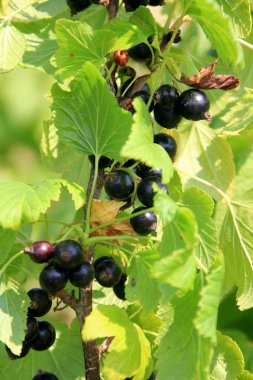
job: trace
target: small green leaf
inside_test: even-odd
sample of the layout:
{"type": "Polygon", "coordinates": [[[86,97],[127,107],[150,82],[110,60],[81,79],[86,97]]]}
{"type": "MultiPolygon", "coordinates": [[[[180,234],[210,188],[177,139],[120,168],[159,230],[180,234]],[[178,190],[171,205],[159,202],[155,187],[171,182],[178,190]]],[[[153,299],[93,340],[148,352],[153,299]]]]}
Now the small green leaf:
{"type": "Polygon", "coordinates": [[[0,226],[0,265],[4,263],[6,260],[14,244],[17,233],[16,231],[3,229],[0,226]]]}
{"type": "Polygon", "coordinates": [[[251,13],[250,0],[219,0],[225,13],[232,19],[235,28],[239,37],[243,38],[248,36],[250,34],[252,26],[252,20],[251,13]]]}
{"type": "Polygon", "coordinates": [[[136,112],[134,116],[134,122],[131,133],[128,139],[124,145],[121,151],[121,156],[125,158],[130,158],[138,160],[154,168],[162,168],[163,182],[168,183],[173,174],[173,170],[172,163],[169,156],[163,148],[157,144],[154,144],[153,139],[153,132],[151,124],[150,116],[148,112],[147,107],[141,99],[136,99],[133,101],[136,112]]]}
{"type": "Polygon", "coordinates": [[[154,198],[154,207],[156,212],[162,219],[164,223],[168,223],[172,221],[174,218],[176,214],[177,210],[177,206],[176,204],[167,194],[160,190],[161,191],[158,191],[154,198]]]}
{"type": "Polygon", "coordinates": [[[23,55],[25,51],[26,47],[26,41],[24,36],[17,28],[10,24],[2,24],[0,27],[0,73],[8,72],[12,70],[21,63],[23,55]]]}

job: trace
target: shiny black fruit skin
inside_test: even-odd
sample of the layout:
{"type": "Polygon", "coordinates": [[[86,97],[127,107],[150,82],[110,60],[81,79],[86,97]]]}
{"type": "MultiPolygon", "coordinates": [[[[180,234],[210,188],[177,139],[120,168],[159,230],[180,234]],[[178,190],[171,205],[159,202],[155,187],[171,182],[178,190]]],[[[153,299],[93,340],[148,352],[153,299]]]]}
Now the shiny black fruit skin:
{"type": "Polygon", "coordinates": [[[94,270],[92,265],[87,261],[83,261],[80,266],[69,271],[68,275],[69,279],[69,280],[73,285],[77,287],[84,288],[88,286],[94,279],[94,270]]]}
{"type": "Polygon", "coordinates": [[[182,116],[187,119],[196,121],[205,119],[205,114],[209,110],[210,106],[210,104],[209,100],[207,96],[203,91],[196,89],[190,89],[185,91],[180,95],[178,104],[179,110],[182,116]]]}
{"type": "Polygon", "coordinates": [[[159,104],[165,108],[168,109],[174,108],[176,105],[179,98],[179,94],[176,88],[172,86],[166,84],[161,86],[155,91],[154,96],[154,100],[159,104]]]}
{"type": "Polygon", "coordinates": [[[126,172],[122,170],[117,170],[110,172],[106,177],[104,185],[106,193],[113,199],[120,200],[124,200],[130,197],[134,190],[134,182],[131,176],[126,172]]]}
{"type": "Polygon", "coordinates": [[[157,168],[153,169],[150,167],[145,165],[145,167],[143,167],[142,176],[143,179],[147,177],[155,177],[159,179],[162,179],[162,170],[161,168],[157,168]]]}
{"type": "Polygon", "coordinates": [[[37,351],[43,351],[48,349],[49,348],[54,344],[56,336],[56,333],[54,328],[53,325],[46,321],[40,320],[38,322],[38,332],[36,336],[30,344],[32,349],[36,350],[37,351]]]}
{"type": "Polygon", "coordinates": [[[32,341],[36,335],[38,331],[38,323],[36,319],[32,316],[28,316],[26,323],[25,338],[25,343],[28,343],[32,341]]]}
{"type": "Polygon", "coordinates": [[[58,377],[51,373],[47,372],[43,372],[39,371],[41,372],[39,373],[35,376],[34,376],[32,380],[59,380],[58,377]]]}
{"type": "Polygon", "coordinates": [[[68,280],[68,276],[67,271],[54,265],[48,265],[41,271],[39,279],[40,285],[43,289],[44,289],[50,294],[55,294],[66,286],[68,280]]]}
{"type": "MultiPolygon", "coordinates": [[[[130,223],[132,226],[135,232],[139,234],[144,236],[149,234],[156,229],[157,225],[157,218],[154,212],[150,212],[148,211],[140,215],[138,215],[130,219],[130,223]]],[[[135,209],[132,213],[132,215],[141,211],[143,211],[147,208],[143,207],[142,207],[135,209]]]]}
{"type": "Polygon", "coordinates": [[[7,345],[5,345],[5,349],[9,357],[9,359],[14,360],[19,359],[24,357],[29,353],[30,349],[30,345],[25,343],[23,343],[22,350],[21,349],[21,354],[19,356],[14,354],[7,345]]]}
{"type": "Polygon", "coordinates": [[[79,266],[82,263],[83,259],[83,251],[81,245],[77,242],[73,240],[64,240],[56,244],[54,251],[55,252],[54,257],[54,263],[61,268],[69,270],[79,266]]]}
{"type": "Polygon", "coordinates": [[[154,135],[154,143],[158,144],[159,145],[163,148],[164,148],[166,152],[167,152],[171,159],[172,160],[174,160],[176,154],[177,148],[177,144],[174,138],[171,136],[165,133],[161,133],[154,135]]]}
{"type": "Polygon", "coordinates": [[[149,3],[150,6],[162,6],[164,4],[164,0],[150,0],[149,3]]]}
{"type": "Polygon", "coordinates": [[[128,50],[128,55],[132,58],[137,61],[140,61],[151,60],[152,56],[151,50],[150,49],[148,45],[144,43],[140,43],[140,44],[134,46],[128,50]]]}
{"type": "MultiPolygon", "coordinates": [[[[133,94],[132,99],[132,100],[136,98],[136,97],[140,97],[144,102],[146,104],[148,104],[149,98],[150,96],[148,92],[141,90],[143,91],[138,91],[133,94]]],[[[149,112],[152,112],[154,108],[154,102],[152,99],[152,101],[149,108],[149,112]]]]}
{"type": "Polygon", "coordinates": [[[176,107],[169,109],[165,108],[162,106],[158,104],[157,103],[154,107],[154,117],[157,123],[161,126],[167,129],[171,129],[176,128],[179,122],[181,121],[182,117],[178,109],[178,107],[176,107]]]}
{"type": "Polygon", "coordinates": [[[138,198],[144,205],[148,207],[152,207],[153,205],[153,199],[156,193],[157,192],[153,190],[153,185],[156,184],[157,186],[165,191],[167,191],[167,186],[161,183],[161,182],[158,178],[154,177],[147,177],[142,180],[139,184],[137,190],[137,194],[138,198]]]}
{"type": "Polygon", "coordinates": [[[32,288],[27,293],[31,301],[31,305],[28,309],[29,316],[30,315],[31,315],[35,317],[39,317],[43,316],[48,313],[51,308],[53,302],[49,299],[48,294],[45,289],[39,288],[32,288]]]}
{"type": "Polygon", "coordinates": [[[117,263],[115,262],[113,258],[106,256],[104,256],[95,261],[94,265],[95,273],[95,277],[99,284],[105,287],[112,287],[114,286],[120,281],[122,273],[121,269],[117,263]]]}
{"type": "Polygon", "coordinates": [[[123,0],[124,5],[127,12],[131,12],[137,9],[140,5],[147,6],[149,4],[149,0],[123,0]]]}
{"type": "Polygon", "coordinates": [[[82,11],[91,5],[89,0],[67,0],[67,4],[69,7],[71,11],[71,15],[73,16],[74,15],[77,13],[82,11]]]}
{"type": "MultiPolygon", "coordinates": [[[[111,166],[113,162],[114,161],[105,156],[101,156],[99,159],[98,164],[99,169],[103,169],[111,166]]],[[[93,155],[89,155],[88,158],[92,166],[95,167],[95,156],[93,155]]]]}
{"type": "Polygon", "coordinates": [[[33,243],[31,247],[27,247],[24,249],[24,253],[28,254],[31,260],[37,263],[43,263],[47,262],[53,258],[54,254],[54,246],[50,243],[46,241],[37,241],[33,243]]]}
{"type": "Polygon", "coordinates": [[[120,299],[122,300],[126,300],[125,291],[125,284],[127,279],[127,275],[124,273],[123,273],[119,282],[113,287],[113,291],[116,296],[120,299]]]}

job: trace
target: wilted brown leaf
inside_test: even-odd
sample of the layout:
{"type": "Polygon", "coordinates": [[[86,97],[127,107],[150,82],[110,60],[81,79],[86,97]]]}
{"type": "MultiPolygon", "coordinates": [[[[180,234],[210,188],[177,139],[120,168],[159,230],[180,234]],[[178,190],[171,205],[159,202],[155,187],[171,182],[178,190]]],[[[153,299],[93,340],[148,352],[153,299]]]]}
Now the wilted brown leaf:
{"type": "Polygon", "coordinates": [[[182,73],[181,77],[180,82],[192,87],[200,89],[215,89],[230,90],[238,87],[240,83],[239,79],[232,75],[213,75],[216,67],[219,61],[217,60],[209,66],[201,69],[198,74],[193,76],[189,77],[182,73]]]}

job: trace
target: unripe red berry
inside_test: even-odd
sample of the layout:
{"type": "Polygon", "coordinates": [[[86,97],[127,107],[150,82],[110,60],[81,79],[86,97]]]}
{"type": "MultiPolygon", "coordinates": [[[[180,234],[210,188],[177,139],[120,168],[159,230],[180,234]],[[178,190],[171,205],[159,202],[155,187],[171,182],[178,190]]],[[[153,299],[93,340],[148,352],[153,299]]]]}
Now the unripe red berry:
{"type": "Polygon", "coordinates": [[[125,66],[127,64],[128,60],[128,56],[127,51],[123,50],[117,50],[115,51],[114,52],[114,62],[119,65],[121,66],[125,66]]]}

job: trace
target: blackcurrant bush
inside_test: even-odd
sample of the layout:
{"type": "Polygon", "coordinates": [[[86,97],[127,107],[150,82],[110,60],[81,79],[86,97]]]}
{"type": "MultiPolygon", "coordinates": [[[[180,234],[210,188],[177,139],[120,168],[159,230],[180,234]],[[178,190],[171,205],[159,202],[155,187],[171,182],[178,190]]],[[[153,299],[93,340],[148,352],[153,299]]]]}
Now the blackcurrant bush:
{"type": "Polygon", "coordinates": [[[131,12],[135,10],[140,6],[143,5],[143,6],[147,6],[149,2],[149,0],[123,0],[124,5],[127,12],[131,12]]]}
{"type": "Polygon", "coordinates": [[[28,313],[33,316],[35,317],[39,317],[43,316],[48,313],[51,308],[52,304],[52,302],[49,298],[48,294],[45,289],[39,288],[32,288],[27,293],[31,301],[31,305],[28,309],[28,313]]]}
{"type": "Polygon", "coordinates": [[[68,276],[67,271],[61,268],[54,265],[48,265],[41,271],[39,279],[41,287],[46,290],[49,294],[54,294],[64,288],[68,280],[68,276]]]}
{"type": "Polygon", "coordinates": [[[118,298],[122,300],[126,300],[125,291],[125,284],[127,279],[127,275],[124,273],[123,273],[120,280],[113,288],[114,293],[118,298]]]}
{"type": "Polygon", "coordinates": [[[147,177],[142,180],[139,184],[137,190],[137,194],[138,198],[144,205],[148,207],[152,207],[153,205],[153,199],[156,193],[157,192],[153,189],[153,185],[155,184],[160,188],[165,191],[167,191],[167,186],[161,183],[161,182],[158,178],[154,177],[147,177]]]}
{"type": "Polygon", "coordinates": [[[154,99],[156,102],[157,103],[168,109],[173,108],[176,106],[179,96],[179,94],[176,88],[172,86],[166,84],[161,86],[155,91],[154,95],[154,99]]]}
{"type": "Polygon", "coordinates": [[[38,371],[40,372],[35,376],[34,376],[32,380],[59,380],[58,377],[51,373],[42,371],[38,371]]]}
{"type": "Polygon", "coordinates": [[[22,349],[20,355],[15,355],[10,349],[7,345],[5,345],[5,349],[8,355],[11,360],[14,360],[22,358],[26,356],[30,350],[30,345],[27,343],[23,343],[22,349]]]}
{"type": "Polygon", "coordinates": [[[46,241],[37,241],[33,243],[31,247],[27,247],[24,249],[24,253],[28,254],[32,261],[36,262],[37,263],[43,263],[47,262],[51,259],[53,258],[54,252],[54,246],[50,243],[46,241]]]}
{"type": "Polygon", "coordinates": [[[71,11],[71,15],[73,16],[74,15],[77,13],[82,11],[91,5],[89,0],[67,0],[67,4],[69,7],[71,11]]]}
{"type": "Polygon", "coordinates": [[[53,325],[46,321],[40,320],[38,322],[38,330],[37,334],[30,344],[31,344],[31,348],[37,351],[42,351],[46,350],[52,346],[54,344],[56,336],[56,333],[54,328],[53,325]]]}
{"type": "MultiPolygon", "coordinates": [[[[144,236],[149,234],[156,229],[157,225],[157,218],[154,212],[150,212],[148,211],[144,213],[136,216],[130,219],[130,223],[132,226],[135,232],[139,234],[144,236]]],[[[145,211],[146,207],[141,207],[136,209],[132,212],[132,216],[133,215],[141,211],[145,211]]]]}
{"type": "Polygon", "coordinates": [[[117,64],[121,66],[125,66],[127,64],[128,60],[128,55],[127,51],[123,50],[117,50],[115,51],[114,52],[114,56],[113,54],[114,62],[117,64]]]}
{"type": "Polygon", "coordinates": [[[55,252],[54,257],[54,261],[56,265],[64,269],[72,269],[79,266],[82,263],[83,259],[83,251],[81,245],[77,242],[73,240],[64,240],[56,244],[54,251],[55,252]]]}
{"type": "Polygon", "coordinates": [[[206,115],[210,107],[210,103],[208,98],[206,94],[202,91],[197,89],[190,89],[185,91],[180,95],[178,104],[181,115],[185,118],[189,120],[192,120],[196,121],[206,119],[207,117],[206,115]]]}
{"type": "MultiPolygon", "coordinates": [[[[98,164],[99,169],[103,169],[107,167],[110,167],[112,164],[113,160],[112,160],[105,156],[101,156],[99,159],[98,164]]],[[[88,157],[90,162],[93,167],[95,166],[95,156],[93,155],[89,155],[88,157]]]]}
{"type": "Polygon", "coordinates": [[[106,176],[105,182],[104,184],[106,193],[113,199],[120,200],[124,200],[130,197],[132,194],[134,190],[134,182],[131,176],[126,171],[120,170],[116,170],[111,172],[106,176]]]}
{"type": "Polygon", "coordinates": [[[164,4],[164,0],[150,0],[149,3],[150,6],[162,6],[164,4]]]}
{"type": "Polygon", "coordinates": [[[71,270],[69,270],[68,276],[70,281],[73,285],[77,287],[84,288],[86,287],[93,281],[94,277],[94,270],[92,265],[87,261],[83,261],[80,266],[71,270]]]}
{"type": "Polygon", "coordinates": [[[105,287],[112,287],[116,285],[120,280],[122,273],[121,269],[117,263],[115,262],[113,258],[106,256],[105,256],[96,260],[94,264],[95,273],[95,277],[99,284],[105,287]]]}
{"type": "MultiPolygon", "coordinates": [[[[144,102],[146,104],[148,104],[149,98],[150,96],[148,92],[141,90],[143,91],[137,91],[137,92],[133,94],[132,99],[132,100],[136,98],[136,97],[140,97],[144,102]]],[[[149,112],[153,112],[152,111],[154,108],[154,102],[153,99],[149,107],[149,112]]]]}
{"type": "Polygon", "coordinates": [[[178,123],[181,121],[182,117],[178,109],[178,107],[173,107],[175,108],[168,109],[164,107],[157,103],[154,107],[154,117],[157,123],[161,125],[161,126],[165,128],[170,129],[177,127],[178,123]]]}
{"type": "Polygon", "coordinates": [[[28,316],[26,323],[25,338],[25,342],[28,343],[35,337],[38,331],[38,324],[37,319],[32,316],[28,316]]]}
{"type": "Polygon", "coordinates": [[[139,44],[134,46],[128,50],[128,53],[130,57],[137,61],[151,60],[152,56],[151,50],[150,50],[149,46],[145,43],[141,43],[139,44]]]}
{"type": "Polygon", "coordinates": [[[160,133],[155,135],[154,136],[154,143],[158,144],[163,148],[164,148],[166,152],[167,152],[171,159],[172,160],[174,160],[176,153],[177,149],[177,145],[175,139],[171,136],[165,133],[160,133]]]}

